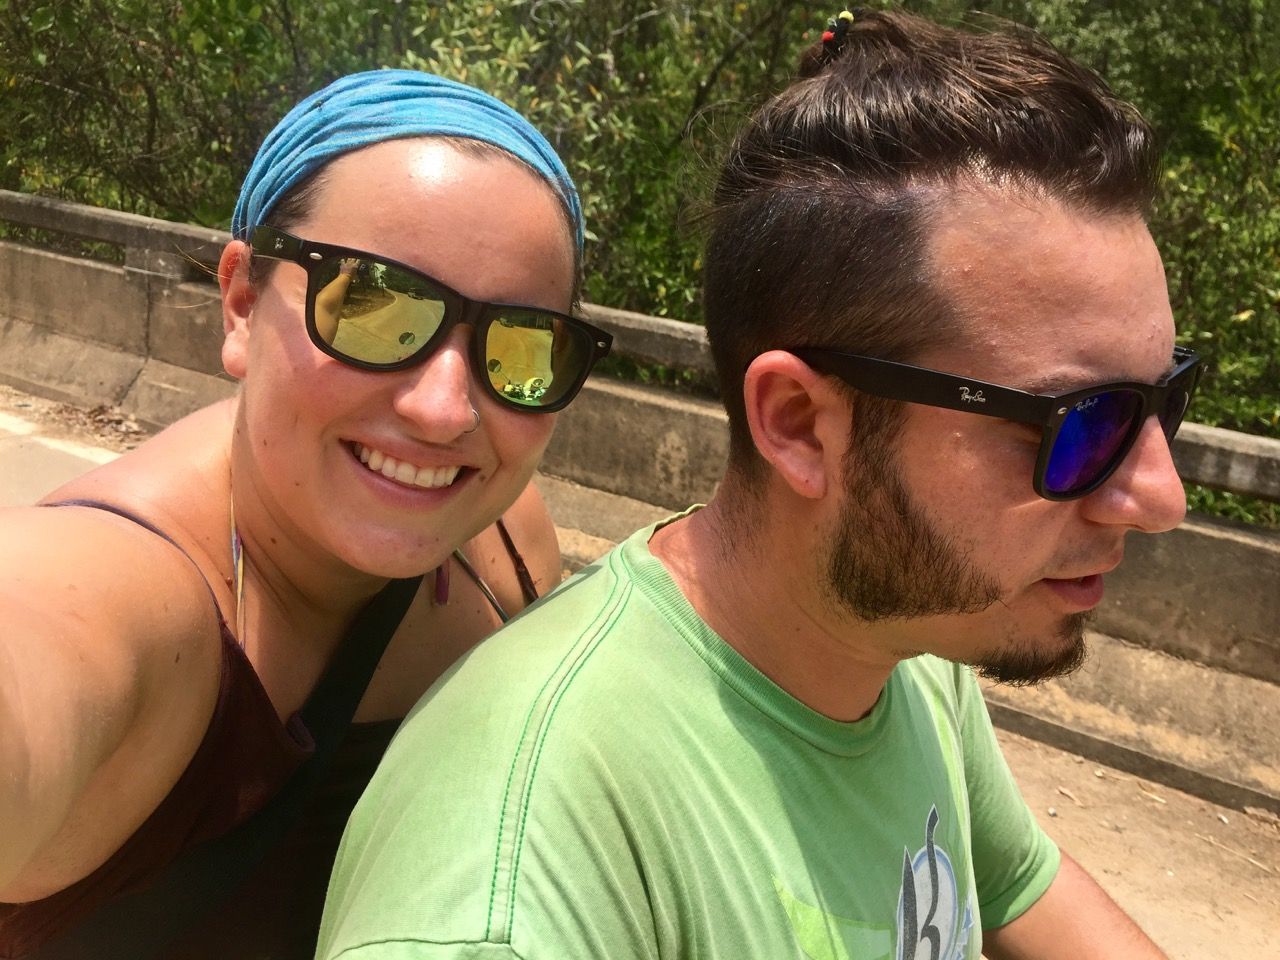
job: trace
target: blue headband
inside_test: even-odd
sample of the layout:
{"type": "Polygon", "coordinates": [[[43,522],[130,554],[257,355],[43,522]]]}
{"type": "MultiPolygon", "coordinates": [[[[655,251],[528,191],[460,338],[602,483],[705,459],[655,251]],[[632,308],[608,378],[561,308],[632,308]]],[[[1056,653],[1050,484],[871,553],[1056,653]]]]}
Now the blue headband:
{"type": "Polygon", "coordinates": [[[469,86],[419,71],[386,69],[352,74],[336,81],[296,105],[265,139],[243,184],[232,219],[232,236],[244,240],[290,189],[337,156],[377,142],[416,136],[453,136],[491,143],[527,164],[553,187],[569,214],[574,227],[578,249],[582,250],[584,226],[578,193],[561,160],[546,139],[520,114],[491,96],[469,86]]]}

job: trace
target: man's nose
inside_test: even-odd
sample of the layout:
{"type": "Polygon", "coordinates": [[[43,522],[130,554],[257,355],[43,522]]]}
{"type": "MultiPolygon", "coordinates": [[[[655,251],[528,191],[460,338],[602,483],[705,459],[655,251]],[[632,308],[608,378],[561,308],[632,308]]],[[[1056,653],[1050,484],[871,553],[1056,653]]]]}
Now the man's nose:
{"type": "Polygon", "coordinates": [[[1096,522],[1122,525],[1148,533],[1164,532],[1177,526],[1186,515],[1186,495],[1172,458],[1169,444],[1157,417],[1148,416],[1134,444],[1117,470],[1103,485],[1084,499],[1084,509],[1087,516],[1096,522]]]}

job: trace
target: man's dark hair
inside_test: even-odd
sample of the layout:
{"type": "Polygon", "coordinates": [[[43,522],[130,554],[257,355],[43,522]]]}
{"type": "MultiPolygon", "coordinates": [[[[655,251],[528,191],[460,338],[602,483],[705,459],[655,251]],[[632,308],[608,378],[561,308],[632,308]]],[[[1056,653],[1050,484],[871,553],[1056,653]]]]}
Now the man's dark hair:
{"type": "MultiPolygon", "coordinates": [[[[1103,80],[1030,31],[1013,28],[981,33],[945,27],[899,12],[857,12],[837,54],[819,45],[806,53],[801,78],[757,110],[732,143],[715,191],[704,273],[706,326],[730,423],[730,462],[755,477],[762,465],[749,436],[742,391],[746,366],[762,352],[812,344],[906,362],[925,346],[955,341],[962,333],[949,306],[930,281],[925,251],[931,212],[941,189],[984,183],[1017,188],[1094,214],[1146,216],[1155,191],[1159,162],[1151,130],[1134,107],[1116,98],[1103,80]]],[[[858,431],[891,435],[901,404],[859,395],[858,431]]]]}

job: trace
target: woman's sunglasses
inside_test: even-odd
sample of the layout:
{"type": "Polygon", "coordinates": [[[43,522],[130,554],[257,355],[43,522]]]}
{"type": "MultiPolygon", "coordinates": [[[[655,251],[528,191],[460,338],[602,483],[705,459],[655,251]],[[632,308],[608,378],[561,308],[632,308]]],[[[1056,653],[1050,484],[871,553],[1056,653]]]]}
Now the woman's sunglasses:
{"type": "Polygon", "coordinates": [[[609,353],[612,335],[571,316],[535,307],[481,302],[469,299],[426,274],[391,259],[344,247],[307,241],[266,225],[254,229],[251,240],[254,256],[300,264],[307,272],[306,329],[315,346],[327,355],[352,366],[371,371],[397,371],[425,362],[445,341],[450,330],[461,322],[472,326],[470,357],[476,377],[500,402],[526,412],[554,412],[566,406],[579,391],[595,362],[609,353]]]}
{"type": "Polygon", "coordinates": [[[1184,417],[1200,373],[1200,357],[1190,349],[1175,346],[1172,371],[1155,385],[1126,381],[1103,384],[1059,394],[1037,394],[910,365],[817,348],[803,348],[790,351],[818,371],[837,377],[855,388],[875,396],[1005,419],[1040,426],[1043,435],[1033,478],[1035,492],[1050,501],[1080,498],[1101,486],[1121,464],[1149,415],[1157,416],[1167,439],[1171,442],[1184,417]]]}

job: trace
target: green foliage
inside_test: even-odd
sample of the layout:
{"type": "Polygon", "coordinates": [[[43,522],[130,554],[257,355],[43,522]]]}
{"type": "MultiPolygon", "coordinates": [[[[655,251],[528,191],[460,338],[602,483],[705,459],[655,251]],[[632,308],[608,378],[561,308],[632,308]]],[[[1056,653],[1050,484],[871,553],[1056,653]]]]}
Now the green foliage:
{"type": "Polygon", "coordinates": [[[8,136],[0,144],[0,186],[225,228],[242,178],[263,136],[295,101],[311,90],[347,72],[378,64],[381,57],[404,52],[388,39],[404,33],[396,2],[357,4],[320,3],[302,12],[285,0],[206,0],[159,4],[151,0],[8,0],[0,17],[0,75],[8,85],[0,102],[0,123],[8,136]]]}
{"type": "Polygon", "coordinates": [[[1214,490],[1194,484],[1185,484],[1189,510],[1212,515],[1256,526],[1280,530],[1280,504],[1214,490]]]}
{"type": "Polygon", "coordinates": [[[1229,428],[1280,438],[1280,182],[1280,93],[1273,78],[1268,82],[1257,74],[1233,80],[1234,100],[1231,110],[1206,107],[1199,122],[1213,152],[1209,163],[1192,156],[1179,157],[1167,168],[1165,198],[1155,221],[1159,235],[1166,243],[1170,288],[1182,338],[1213,358],[1194,409],[1196,419],[1229,428]]]}
{"type": "MultiPolygon", "coordinates": [[[[586,299],[623,308],[698,321],[699,235],[688,223],[709,190],[717,152],[751,106],[786,83],[801,48],[815,39],[830,11],[793,0],[743,0],[710,5],[681,0],[353,0],[182,0],[0,0],[0,186],[225,227],[240,179],[266,130],[299,98],[345,72],[380,66],[420,67],[484,87],[528,114],[562,152],[581,189],[588,222],[586,299]]],[[[1210,363],[1192,417],[1204,422],[1280,438],[1280,30],[1280,0],[1196,0],[1178,5],[1129,0],[907,0],[905,8],[947,21],[999,16],[1036,27],[1077,58],[1095,67],[1151,118],[1166,147],[1165,191],[1151,223],[1167,267],[1181,339],[1206,352],[1210,363]]],[[[1226,500],[1206,495],[1203,503],[1231,512],[1226,500]]]]}
{"type": "Polygon", "coordinates": [[[125,251],[123,247],[113,243],[86,240],[64,233],[3,222],[0,222],[0,240],[37,247],[66,255],[109,264],[121,265],[125,264],[125,251]]]}
{"type": "Polygon", "coordinates": [[[639,362],[622,354],[614,354],[605,358],[594,368],[595,372],[621,380],[666,388],[690,395],[713,399],[718,395],[718,388],[713,375],[700,373],[699,371],[660,364],[639,362]]]}
{"type": "Polygon", "coordinates": [[[641,4],[630,0],[542,0],[494,0],[479,7],[459,2],[420,9],[413,31],[421,46],[408,51],[397,64],[432,70],[495,92],[529,116],[563,153],[580,186],[589,232],[586,299],[670,317],[698,319],[697,238],[680,228],[691,197],[690,185],[706,178],[697,158],[712,148],[699,116],[721,102],[752,99],[787,74],[794,49],[784,38],[799,32],[807,17],[797,0],[741,3],[717,10],[669,0],[641,4]]]}

